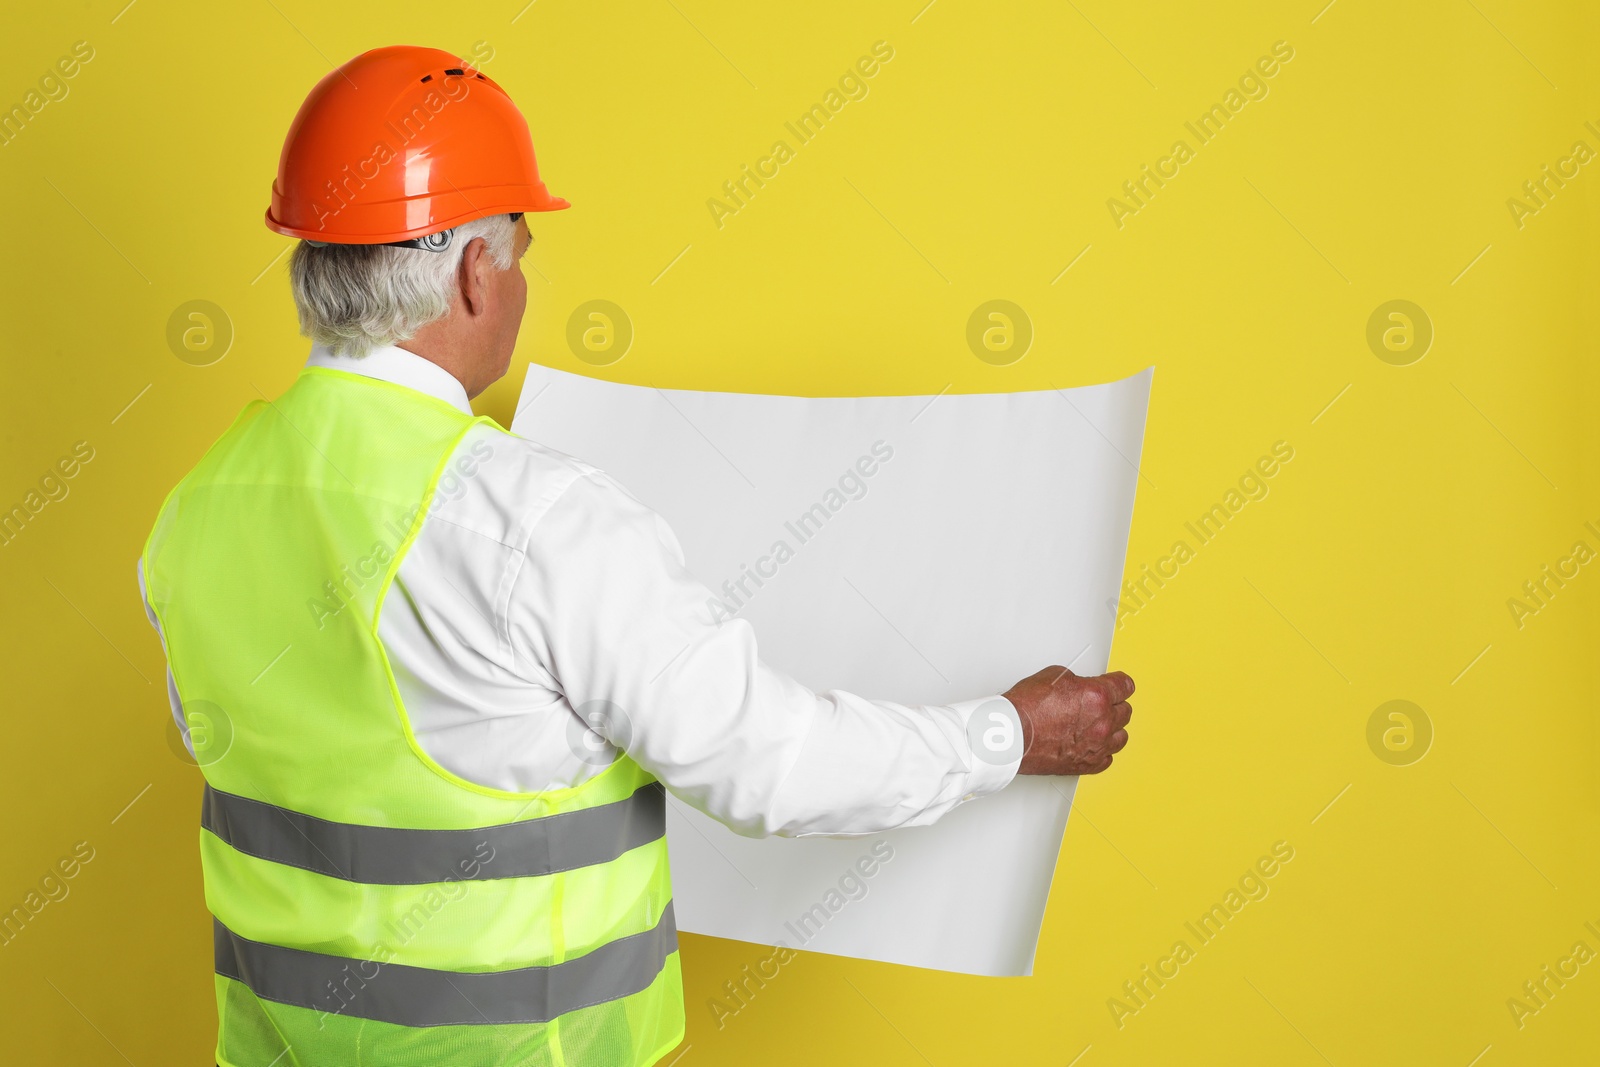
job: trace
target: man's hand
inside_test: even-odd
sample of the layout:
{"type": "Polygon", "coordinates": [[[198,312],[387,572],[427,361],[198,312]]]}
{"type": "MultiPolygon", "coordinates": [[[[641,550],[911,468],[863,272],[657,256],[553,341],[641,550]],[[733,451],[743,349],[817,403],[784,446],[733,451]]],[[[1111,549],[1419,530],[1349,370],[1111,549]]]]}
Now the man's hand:
{"type": "Polygon", "coordinates": [[[1136,688],[1131,678],[1121,671],[1093,677],[1079,677],[1065,667],[1051,666],[1019,682],[1004,694],[1017,710],[1023,727],[1024,751],[1018,774],[1073,775],[1100,773],[1111,765],[1114,755],[1128,743],[1127,725],[1133,712],[1128,700],[1136,688]]]}

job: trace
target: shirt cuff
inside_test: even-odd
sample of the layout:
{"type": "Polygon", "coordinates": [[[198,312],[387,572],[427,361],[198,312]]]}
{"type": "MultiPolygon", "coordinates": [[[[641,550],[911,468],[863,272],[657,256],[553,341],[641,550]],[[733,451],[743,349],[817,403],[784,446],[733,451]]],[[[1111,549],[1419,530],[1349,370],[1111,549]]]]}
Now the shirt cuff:
{"type": "Polygon", "coordinates": [[[969,769],[961,801],[965,802],[1000,790],[1013,780],[1020,766],[1024,743],[1020,718],[1011,702],[1000,694],[947,705],[956,713],[956,720],[964,725],[969,753],[969,769]]]}

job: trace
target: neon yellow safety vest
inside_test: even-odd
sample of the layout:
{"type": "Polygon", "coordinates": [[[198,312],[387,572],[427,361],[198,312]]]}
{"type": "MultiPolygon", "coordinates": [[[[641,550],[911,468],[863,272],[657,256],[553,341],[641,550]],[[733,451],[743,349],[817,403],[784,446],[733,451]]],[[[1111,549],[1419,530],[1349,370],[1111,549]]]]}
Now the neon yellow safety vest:
{"type": "Polygon", "coordinates": [[[309,367],[278,401],[252,403],[167,499],[144,551],[144,574],[205,782],[200,846],[207,904],[214,918],[219,1063],[225,1067],[469,1067],[497,1065],[641,1067],[661,1059],[684,1035],[682,986],[666,849],[663,786],[626,755],[578,786],[531,793],[504,792],[462,780],[427,757],[413,735],[377,625],[378,614],[456,445],[478,420],[417,391],[336,370],[309,367]]]}

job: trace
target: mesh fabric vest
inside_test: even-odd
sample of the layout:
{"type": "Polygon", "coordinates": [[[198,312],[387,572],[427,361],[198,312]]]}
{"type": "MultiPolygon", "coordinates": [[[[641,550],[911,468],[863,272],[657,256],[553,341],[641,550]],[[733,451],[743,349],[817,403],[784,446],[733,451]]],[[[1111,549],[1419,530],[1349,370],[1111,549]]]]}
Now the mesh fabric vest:
{"type": "Polygon", "coordinates": [[[531,793],[504,792],[465,781],[432,761],[416,743],[377,626],[378,615],[457,444],[476,420],[423,393],[340,371],[309,367],[278,401],[252,403],[167,499],[144,551],[143,572],[206,784],[200,841],[207,905],[214,918],[219,1063],[225,1067],[631,1065],[651,1064],[682,1039],[684,1020],[660,784],[626,755],[578,786],[531,793]]]}

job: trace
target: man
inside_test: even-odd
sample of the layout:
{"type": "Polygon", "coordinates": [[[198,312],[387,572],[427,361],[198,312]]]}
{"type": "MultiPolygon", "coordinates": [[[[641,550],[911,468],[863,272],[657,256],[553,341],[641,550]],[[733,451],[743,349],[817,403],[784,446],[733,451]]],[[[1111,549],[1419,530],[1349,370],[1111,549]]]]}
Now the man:
{"type": "Polygon", "coordinates": [[[1086,679],[1050,666],[1004,694],[1026,743],[1020,763],[996,767],[970,751],[965,720],[992,695],[945,707],[909,706],[808,689],[760,662],[750,625],[706,617],[707,590],[688,574],[672,531],[601,471],[472,417],[469,401],[508,371],[527,295],[518,261],[531,241],[527,214],[567,208],[540,181],[526,123],[499,86],[443,51],[396,46],[362,54],[320,82],[300,110],[283,149],[267,225],[302,240],[289,262],[293,293],[312,355],[295,385],[274,401],[252,403],[165,501],[139,566],[149,612],[166,646],[173,711],[207,779],[200,840],[208,908],[214,915],[219,1065],[249,1067],[367,1063],[647,1065],[672,1049],[685,1032],[665,838],[663,787],[745,835],[865,834],[927,823],[1021,774],[1097,773],[1125,743],[1133,683],[1121,673],[1086,679]]]}

